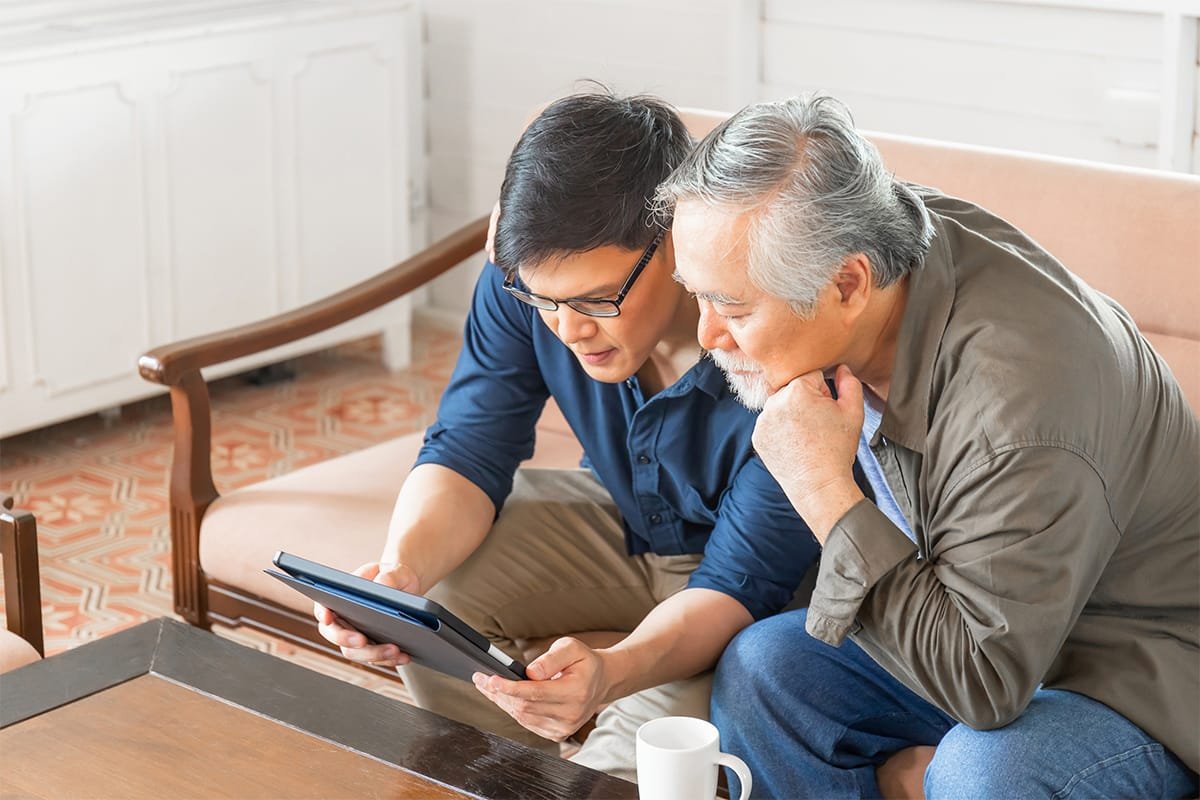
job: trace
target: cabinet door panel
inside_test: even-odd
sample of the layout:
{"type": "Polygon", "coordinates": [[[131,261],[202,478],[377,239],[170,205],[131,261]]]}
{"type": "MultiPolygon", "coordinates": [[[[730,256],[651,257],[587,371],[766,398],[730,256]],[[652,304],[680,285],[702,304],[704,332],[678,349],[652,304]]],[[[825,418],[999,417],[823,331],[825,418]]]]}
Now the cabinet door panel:
{"type": "Polygon", "coordinates": [[[15,122],[15,148],[18,159],[17,213],[23,218],[22,266],[29,286],[35,383],[43,384],[52,396],[127,377],[139,354],[149,345],[146,299],[146,240],[143,183],[135,110],[115,85],[102,85],[36,97],[15,122]]]}
{"type": "Polygon", "coordinates": [[[169,270],[173,313],[170,338],[177,339],[235,326],[266,317],[280,309],[276,206],[274,192],[273,105],[270,84],[256,77],[251,66],[244,64],[176,75],[174,88],[164,100],[164,126],[169,226],[169,270]]]}
{"type": "MultiPolygon", "coordinates": [[[[370,12],[332,0],[304,0],[304,13],[291,13],[292,3],[218,4],[200,13],[166,4],[143,4],[127,14],[99,12],[96,26],[17,30],[0,22],[4,51],[0,56],[0,437],[161,392],[137,375],[136,359],[154,345],[244,324],[338,291],[406,257],[424,237],[412,235],[408,181],[419,169],[421,120],[419,6],[395,2],[370,12]]],[[[402,300],[326,332],[204,371],[210,379],[367,335],[384,333],[386,363],[401,366],[407,359],[408,300],[402,300]]]]}
{"type": "Polygon", "coordinates": [[[365,46],[314,54],[295,79],[297,199],[299,251],[299,293],[301,301],[310,301],[341,289],[375,273],[390,262],[393,251],[393,159],[403,156],[391,147],[392,90],[388,64],[374,56],[372,46],[365,46]]]}

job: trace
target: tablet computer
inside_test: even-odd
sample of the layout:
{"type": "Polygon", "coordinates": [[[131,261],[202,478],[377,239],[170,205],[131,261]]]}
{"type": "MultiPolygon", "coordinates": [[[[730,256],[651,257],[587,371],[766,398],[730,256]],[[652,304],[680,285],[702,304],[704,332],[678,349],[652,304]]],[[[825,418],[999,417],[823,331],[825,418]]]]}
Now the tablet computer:
{"type": "Polygon", "coordinates": [[[482,635],[435,602],[358,576],[280,551],[272,561],[280,569],[263,571],[333,611],[340,618],[376,643],[391,643],[410,655],[416,663],[467,681],[477,672],[518,680],[525,679],[524,666],[503,652],[482,635]]]}

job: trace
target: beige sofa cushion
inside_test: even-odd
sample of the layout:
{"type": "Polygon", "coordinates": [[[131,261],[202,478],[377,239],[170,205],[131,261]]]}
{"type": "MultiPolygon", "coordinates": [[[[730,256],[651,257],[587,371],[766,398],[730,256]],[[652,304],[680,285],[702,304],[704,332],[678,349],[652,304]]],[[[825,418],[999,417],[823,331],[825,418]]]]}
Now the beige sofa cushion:
{"type": "MultiPolygon", "coordinates": [[[[415,433],[228,493],[212,504],[203,521],[200,539],[200,563],[207,577],[301,611],[311,610],[311,603],[301,595],[262,573],[278,549],[347,570],[379,557],[397,493],[421,446],[424,433],[415,433]]],[[[557,407],[550,403],[539,424],[535,455],[524,464],[531,467],[568,468],[577,467],[583,452],[557,407]]]]}
{"type": "Polygon", "coordinates": [[[0,629],[0,672],[5,672],[37,661],[41,658],[37,651],[29,642],[6,629],[0,629]]]}

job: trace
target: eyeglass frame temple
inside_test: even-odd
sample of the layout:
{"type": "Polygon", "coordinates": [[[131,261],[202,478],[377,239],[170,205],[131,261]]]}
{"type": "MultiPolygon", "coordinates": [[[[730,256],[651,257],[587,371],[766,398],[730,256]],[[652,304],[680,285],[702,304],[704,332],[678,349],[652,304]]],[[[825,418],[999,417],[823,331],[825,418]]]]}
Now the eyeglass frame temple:
{"type": "MultiPolygon", "coordinates": [[[[614,301],[619,311],[620,304],[636,280],[652,259],[666,233],[666,229],[660,229],[637,263],[622,287],[618,292],[614,301]]],[[[587,298],[574,298],[578,300],[587,298]]]]}

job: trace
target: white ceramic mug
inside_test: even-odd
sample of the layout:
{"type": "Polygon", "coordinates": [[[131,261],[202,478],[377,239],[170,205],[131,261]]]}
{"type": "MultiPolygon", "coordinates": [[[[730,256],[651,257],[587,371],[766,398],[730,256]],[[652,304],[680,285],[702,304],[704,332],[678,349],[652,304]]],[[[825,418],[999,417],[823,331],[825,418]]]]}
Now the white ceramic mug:
{"type": "Polygon", "coordinates": [[[636,760],[640,800],[712,800],[716,794],[719,766],[729,766],[738,775],[741,785],[740,800],[748,799],[753,785],[749,768],[740,758],[719,751],[719,734],[717,728],[707,721],[690,717],[661,717],[641,725],[636,734],[636,760]]]}

